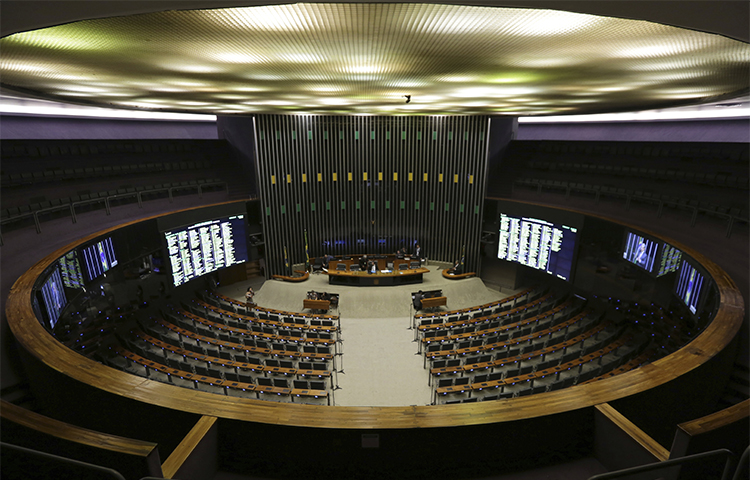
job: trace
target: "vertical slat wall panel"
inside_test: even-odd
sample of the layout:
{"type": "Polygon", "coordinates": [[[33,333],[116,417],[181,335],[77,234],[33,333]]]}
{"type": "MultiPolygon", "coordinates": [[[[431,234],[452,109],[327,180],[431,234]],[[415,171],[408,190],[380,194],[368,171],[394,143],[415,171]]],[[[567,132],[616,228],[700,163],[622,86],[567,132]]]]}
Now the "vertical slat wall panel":
{"type": "Polygon", "coordinates": [[[258,115],[255,120],[259,190],[261,194],[267,270],[271,273],[284,273],[284,245],[291,264],[305,262],[304,229],[308,232],[310,256],[394,252],[403,246],[411,253],[417,241],[431,260],[452,261],[460,258],[464,246],[467,272],[478,268],[479,243],[486,176],[489,116],[393,117],[355,116],[351,117],[258,115]]]}

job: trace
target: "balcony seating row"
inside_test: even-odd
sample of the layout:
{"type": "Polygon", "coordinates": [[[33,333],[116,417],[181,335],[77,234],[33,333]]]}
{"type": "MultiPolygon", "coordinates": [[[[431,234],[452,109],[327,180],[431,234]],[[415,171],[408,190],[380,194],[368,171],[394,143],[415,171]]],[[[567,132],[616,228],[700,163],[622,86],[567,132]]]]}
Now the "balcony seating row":
{"type": "Polygon", "coordinates": [[[625,208],[628,209],[633,201],[647,203],[657,206],[657,216],[661,217],[665,207],[688,211],[691,215],[691,226],[695,224],[699,213],[726,220],[727,224],[726,236],[730,237],[734,223],[739,222],[747,224],[750,220],[746,204],[718,204],[713,202],[680,197],[653,191],[566,181],[524,177],[514,180],[514,186],[531,188],[540,193],[544,190],[561,192],[568,196],[573,192],[581,192],[592,195],[597,203],[601,197],[611,197],[625,200],[625,208]]]}
{"type": "Polygon", "coordinates": [[[116,345],[104,361],[111,366],[133,372],[154,380],[179,386],[224,395],[269,400],[292,401],[299,397],[303,403],[321,403],[320,400],[330,401],[325,381],[320,380],[294,379],[290,385],[289,379],[281,377],[255,377],[243,374],[223,373],[219,370],[186,364],[180,367],[192,367],[185,370],[173,367],[161,362],[145,357],[116,345]]]}
{"type": "Polygon", "coordinates": [[[183,172],[193,170],[208,170],[215,167],[210,161],[170,161],[115,165],[93,166],[70,168],[51,167],[44,169],[35,169],[31,171],[12,173],[0,173],[0,186],[6,188],[43,183],[61,182],[84,179],[99,179],[109,177],[120,177],[128,175],[152,174],[156,172],[183,172]]]}
{"type": "Polygon", "coordinates": [[[227,190],[227,183],[217,178],[207,178],[188,181],[163,183],[138,187],[122,188],[47,200],[0,210],[0,224],[6,224],[33,219],[37,232],[41,232],[40,221],[48,218],[48,214],[60,213],[65,214],[70,213],[72,221],[76,224],[76,213],[83,208],[105,208],[109,216],[112,206],[124,200],[131,201],[137,201],[140,206],[144,200],[162,197],[172,199],[174,195],[193,192],[202,195],[205,191],[216,190],[227,190]]]}

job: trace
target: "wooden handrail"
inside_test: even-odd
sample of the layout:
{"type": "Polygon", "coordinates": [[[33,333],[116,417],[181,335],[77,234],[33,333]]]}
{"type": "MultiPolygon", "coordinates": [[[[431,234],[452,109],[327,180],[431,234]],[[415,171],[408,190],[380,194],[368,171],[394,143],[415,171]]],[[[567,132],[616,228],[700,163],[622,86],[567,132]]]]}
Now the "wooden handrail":
{"type": "Polygon", "coordinates": [[[202,416],[163,464],[162,469],[164,478],[171,479],[177,474],[179,470],[187,461],[193,452],[209,433],[212,429],[216,428],[218,418],[210,416],[202,416]]]}
{"type": "Polygon", "coordinates": [[[500,402],[484,402],[456,405],[380,407],[336,407],[268,402],[258,405],[243,402],[239,399],[193,391],[152,381],[114,370],[68,349],[47,331],[36,317],[30,301],[36,280],[47,267],[73,248],[136,221],[86,236],[49,254],[38,262],[15,282],[6,303],[8,323],[17,341],[36,358],[63,374],[104,391],[160,406],[198,414],[209,412],[219,417],[270,424],[347,429],[392,429],[441,427],[486,424],[542,417],[614,401],[660,386],[696,368],[718,354],[733,340],[740,328],[744,314],[744,305],[742,296],[732,279],[717,265],[695,250],[677,241],[644,229],[588,213],[569,210],[631,228],[668,242],[699,262],[716,283],[719,295],[718,309],[714,318],[693,341],[675,352],[650,364],[648,368],[639,368],[626,373],[571,389],[563,389],[547,393],[541,399],[531,395],[500,402]]]}
{"type": "Polygon", "coordinates": [[[309,272],[296,270],[294,272],[300,275],[294,276],[272,275],[272,278],[285,281],[292,282],[301,282],[307,280],[309,277],[309,272]]]}
{"type": "Polygon", "coordinates": [[[51,418],[23,408],[4,400],[0,400],[0,417],[33,430],[58,438],[83,445],[130,455],[146,458],[155,453],[158,455],[158,445],[154,443],[133,439],[96,431],[74,425],[51,418]]]}
{"type": "Polygon", "coordinates": [[[469,272],[461,274],[456,274],[452,273],[454,269],[443,269],[442,274],[443,278],[454,280],[468,278],[476,276],[476,272],[469,272]]]}
{"type": "Polygon", "coordinates": [[[660,461],[666,461],[669,457],[669,451],[662,446],[624,416],[607,403],[603,403],[595,407],[597,411],[603,415],[652,455],[660,461]]]}

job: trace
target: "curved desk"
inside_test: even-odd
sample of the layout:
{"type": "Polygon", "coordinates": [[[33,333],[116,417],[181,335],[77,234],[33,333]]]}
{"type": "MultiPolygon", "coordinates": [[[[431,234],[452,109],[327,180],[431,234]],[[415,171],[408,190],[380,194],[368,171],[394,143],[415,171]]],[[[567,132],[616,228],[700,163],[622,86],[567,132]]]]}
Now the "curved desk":
{"type": "Polygon", "coordinates": [[[452,269],[443,269],[442,276],[447,279],[455,280],[460,279],[472,277],[476,276],[476,272],[469,272],[461,274],[454,274],[452,269]]]}
{"type": "Polygon", "coordinates": [[[361,271],[345,271],[329,270],[327,273],[329,277],[329,284],[338,285],[363,286],[387,286],[413,284],[422,282],[424,273],[429,273],[429,268],[421,267],[416,269],[396,270],[388,272],[379,271],[373,274],[369,274],[361,271]]]}

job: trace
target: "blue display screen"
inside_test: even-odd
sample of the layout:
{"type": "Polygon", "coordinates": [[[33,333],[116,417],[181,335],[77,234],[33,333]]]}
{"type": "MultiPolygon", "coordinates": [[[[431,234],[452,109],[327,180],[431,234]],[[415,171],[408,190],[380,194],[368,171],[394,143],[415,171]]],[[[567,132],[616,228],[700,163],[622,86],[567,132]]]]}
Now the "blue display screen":
{"type": "Polygon", "coordinates": [[[682,252],[670,244],[664,243],[662,250],[657,277],[668,274],[669,273],[676,272],[679,268],[682,256],[682,252]]]}
{"type": "Polygon", "coordinates": [[[700,299],[704,283],[704,276],[696,270],[689,262],[683,260],[675,286],[675,293],[685,304],[692,314],[697,314],[700,299]]]}
{"type": "Polygon", "coordinates": [[[50,328],[54,328],[59,319],[63,309],[67,303],[66,296],[63,287],[63,282],[59,270],[55,268],[42,286],[41,289],[41,296],[50,328]]]}
{"type": "Polygon", "coordinates": [[[644,269],[649,273],[653,271],[655,261],[659,246],[657,242],[651,240],[636,234],[632,232],[628,232],[626,236],[623,258],[628,261],[644,269]]]}
{"type": "Polygon", "coordinates": [[[97,278],[118,264],[114,249],[114,246],[111,237],[110,237],[82,249],[81,251],[84,261],[87,279],[90,282],[97,278]]]}

